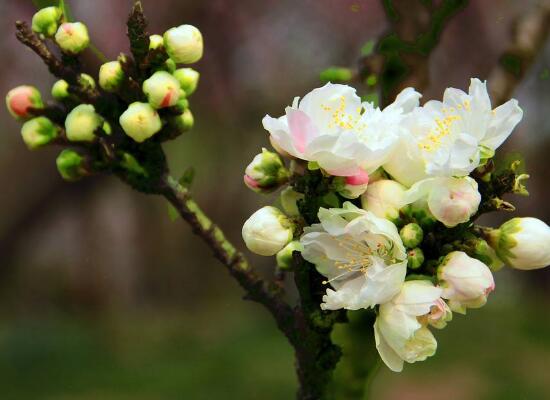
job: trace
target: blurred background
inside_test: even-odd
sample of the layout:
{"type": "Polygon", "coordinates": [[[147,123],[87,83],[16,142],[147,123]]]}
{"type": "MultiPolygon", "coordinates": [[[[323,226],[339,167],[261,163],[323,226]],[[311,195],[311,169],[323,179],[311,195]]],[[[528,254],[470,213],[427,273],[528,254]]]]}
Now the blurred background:
{"type": "MultiPolygon", "coordinates": [[[[2,106],[0,113],[0,330],[0,398],[5,399],[292,399],[296,388],[292,351],[264,309],[241,299],[243,292],[184,223],[170,218],[165,200],[136,193],[112,177],[96,177],[72,184],[63,183],[55,168],[56,148],[30,153],[19,136],[20,127],[2,106]]],[[[205,37],[205,55],[196,68],[202,73],[199,89],[191,100],[197,128],[165,147],[175,176],[192,164],[198,172],[193,189],[198,201],[235,243],[241,244],[240,231],[244,219],[271,199],[255,195],[242,184],[243,169],[258,151],[269,144],[260,122],[266,112],[277,117],[292,100],[319,85],[318,72],[331,65],[355,66],[364,43],[381,35],[388,27],[380,2],[373,0],[208,0],[142,0],[152,33],[159,33],[186,22],[198,26],[205,37]]],[[[469,311],[468,316],[457,316],[445,330],[436,333],[440,345],[436,356],[423,363],[407,366],[402,374],[394,374],[383,367],[373,387],[374,399],[550,399],[550,269],[526,273],[505,270],[496,275],[497,288],[484,309],[469,311]]],[[[510,40],[513,22],[538,1],[474,0],[451,20],[430,59],[430,83],[423,98],[441,98],[445,86],[467,89],[470,77],[486,79],[510,40]]],[[[532,197],[513,199],[517,216],[534,216],[550,222],[550,118],[550,41],[514,94],[524,110],[524,119],[500,151],[500,155],[521,154],[532,177],[527,184],[532,197]]],[[[54,81],[38,58],[14,39],[14,20],[30,20],[35,10],[30,0],[0,0],[0,93],[21,84],[35,84],[46,98],[54,81]]],[[[87,23],[93,43],[111,59],[128,50],[124,23],[132,2],[120,0],[71,1],[74,18],[87,23]]],[[[273,259],[249,256],[266,275],[273,271],[273,259]]],[[[90,52],[84,55],[88,72],[97,77],[98,62],[90,52]]],[[[504,216],[486,221],[496,225],[504,216]]]]}

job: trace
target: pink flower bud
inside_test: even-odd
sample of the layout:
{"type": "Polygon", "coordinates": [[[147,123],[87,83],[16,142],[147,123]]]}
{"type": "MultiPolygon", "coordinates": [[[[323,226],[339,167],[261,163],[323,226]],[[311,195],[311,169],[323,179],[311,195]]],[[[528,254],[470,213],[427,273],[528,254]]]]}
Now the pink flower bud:
{"type": "Polygon", "coordinates": [[[13,116],[17,119],[28,119],[32,117],[30,110],[32,108],[43,108],[43,104],[40,93],[35,87],[25,85],[23,86],[19,86],[9,91],[6,97],[6,102],[8,110],[12,116],[13,116]]]}

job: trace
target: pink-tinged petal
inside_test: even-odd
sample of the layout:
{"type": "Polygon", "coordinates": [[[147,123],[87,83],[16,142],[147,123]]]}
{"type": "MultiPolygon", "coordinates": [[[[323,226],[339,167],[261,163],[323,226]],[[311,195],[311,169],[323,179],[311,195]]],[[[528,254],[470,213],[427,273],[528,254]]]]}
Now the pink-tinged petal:
{"type": "Polygon", "coordinates": [[[245,174],[244,177],[244,181],[247,186],[253,189],[257,189],[259,186],[258,182],[248,175],[245,174]]]}
{"type": "Polygon", "coordinates": [[[299,110],[289,109],[287,115],[290,132],[294,146],[299,152],[304,153],[307,145],[317,134],[317,130],[308,115],[299,110]]]}
{"type": "Polygon", "coordinates": [[[32,93],[32,89],[28,88],[21,88],[14,93],[10,100],[10,107],[13,112],[17,115],[24,118],[27,114],[29,108],[33,106],[31,99],[32,93]]]}
{"type": "Polygon", "coordinates": [[[176,100],[177,94],[175,89],[170,89],[166,94],[162,101],[160,105],[162,107],[167,107],[171,105],[173,105],[175,98],[176,100]]]}
{"type": "Polygon", "coordinates": [[[366,171],[362,170],[358,170],[360,171],[356,174],[352,176],[347,176],[345,180],[346,184],[355,186],[364,185],[368,184],[369,180],[369,175],[366,171]]]}

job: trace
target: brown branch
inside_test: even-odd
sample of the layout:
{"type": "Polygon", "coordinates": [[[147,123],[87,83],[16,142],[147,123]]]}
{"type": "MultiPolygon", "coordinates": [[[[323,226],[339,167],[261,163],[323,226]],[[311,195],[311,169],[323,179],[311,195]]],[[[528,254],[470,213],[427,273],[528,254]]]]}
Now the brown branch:
{"type": "Polygon", "coordinates": [[[531,9],[516,22],[513,32],[512,40],[509,46],[501,56],[498,64],[489,75],[489,87],[493,104],[498,105],[502,104],[510,98],[514,90],[524,77],[530,67],[545,44],[550,28],[550,1],[544,0],[531,9]]]}
{"type": "Polygon", "coordinates": [[[17,21],[15,25],[16,27],[16,37],[21,43],[28,47],[38,55],[48,67],[49,71],[55,76],[68,82],[72,91],[86,103],[94,103],[100,95],[97,89],[82,85],[79,81],[80,75],[77,71],[64,65],[48,48],[44,42],[36,33],[31,30],[26,22],[22,21],[17,21]]]}
{"type": "Polygon", "coordinates": [[[279,285],[264,280],[255,272],[243,254],[238,251],[227,239],[221,229],[208,218],[193,199],[188,190],[171,177],[167,176],[162,180],[160,191],[166,198],[178,211],[181,216],[192,228],[194,233],[200,237],[213,251],[215,256],[246,291],[245,298],[259,303],[265,306],[274,316],[280,329],[288,336],[292,334],[292,326],[293,310],[283,299],[282,289],[279,285]]]}

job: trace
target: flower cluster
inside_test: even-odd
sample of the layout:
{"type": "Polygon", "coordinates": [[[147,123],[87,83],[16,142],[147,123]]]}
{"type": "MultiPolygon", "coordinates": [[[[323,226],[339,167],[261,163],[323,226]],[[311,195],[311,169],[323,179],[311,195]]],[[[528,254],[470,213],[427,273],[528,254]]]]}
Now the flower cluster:
{"type": "Polygon", "coordinates": [[[122,54],[115,60],[104,63],[99,69],[97,80],[79,71],[77,56],[91,45],[87,26],[80,22],[68,22],[60,7],[51,6],[39,10],[32,18],[32,31],[26,32],[27,40],[42,46],[50,39],[63,55],[63,64],[49,50],[41,52],[45,62],[63,78],[54,83],[51,93],[56,102],[44,103],[40,92],[33,86],[20,86],[11,90],[6,97],[7,108],[14,117],[24,123],[21,131],[23,140],[29,149],[36,149],[49,144],[57,144],[68,147],[61,152],[57,160],[57,166],[62,178],[72,181],[97,172],[111,171],[127,178],[132,175],[137,179],[148,175],[150,171],[139,163],[147,163],[152,154],[144,154],[149,144],[172,139],[193,127],[194,119],[189,107],[189,97],[197,88],[200,74],[194,69],[178,64],[191,64],[199,61],[203,53],[203,40],[200,31],[195,26],[183,25],[169,29],[163,36],[141,34],[145,29],[144,19],[129,20],[129,31],[133,56],[122,54]],[[140,24],[139,33],[132,37],[131,24],[140,24]]]}
{"type": "Polygon", "coordinates": [[[392,103],[382,109],[362,100],[351,86],[329,83],[308,93],[303,99],[295,98],[282,117],[265,116],[263,123],[275,152],[263,150],[246,169],[245,183],[256,192],[269,192],[287,185],[282,191],[279,203],[283,210],[272,206],[261,208],[243,225],[243,239],[250,250],[264,256],[276,255],[277,265],[284,270],[305,266],[292,264],[292,253],[300,252],[303,259],[314,265],[327,289],[319,304],[322,310],[374,309],[377,315],[374,330],[377,348],[383,361],[392,371],[401,371],[404,364],[424,360],[436,352],[437,342],[430,328],[442,329],[451,321],[453,312],[465,314],[467,309],[482,307],[495,287],[493,273],[505,264],[517,269],[536,269],[550,264],[550,227],[536,218],[514,218],[495,230],[473,224],[480,213],[514,207],[500,197],[506,193],[527,193],[521,182],[527,176],[517,173],[517,162],[501,173],[495,172],[493,155],[523,117],[516,99],[492,109],[485,82],[472,78],[468,93],[452,88],[445,90],[442,101],[432,100],[420,105],[421,94],[410,88],[403,90],[392,103]]]}

